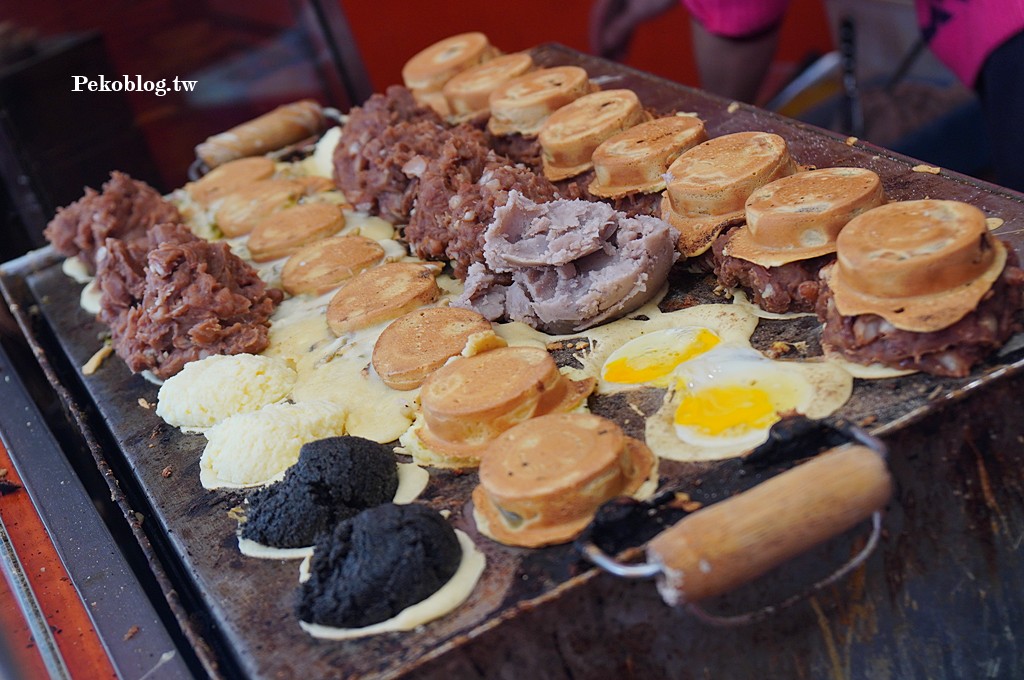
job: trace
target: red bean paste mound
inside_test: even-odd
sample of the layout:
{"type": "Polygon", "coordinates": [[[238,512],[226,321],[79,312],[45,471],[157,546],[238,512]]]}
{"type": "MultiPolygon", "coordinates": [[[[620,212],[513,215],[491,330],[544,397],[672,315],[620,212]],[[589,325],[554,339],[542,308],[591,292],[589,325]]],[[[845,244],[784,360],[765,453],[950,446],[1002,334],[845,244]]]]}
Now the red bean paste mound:
{"type": "Polygon", "coordinates": [[[390,86],[384,95],[373,94],[362,107],[353,107],[333,155],[335,184],[357,208],[396,223],[406,223],[413,206],[418,179],[402,170],[416,156],[432,157],[443,142],[446,127],[438,114],[431,109],[417,104],[408,90],[400,86],[390,86]]]}
{"type": "Polygon", "coordinates": [[[181,241],[182,233],[178,237],[158,244],[140,260],[140,250],[115,239],[108,239],[99,261],[98,282],[102,292],[100,318],[111,327],[114,349],[133,372],[150,370],[160,379],[177,374],[188,362],[217,354],[260,353],[268,344],[269,317],[284,295],[280,290],[268,288],[249,265],[232,253],[226,243],[211,243],[198,239],[181,241]]]}
{"type": "Polygon", "coordinates": [[[589,187],[596,177],[596,170],[590,169],[580,175],[555,182],[557,188],[562,198],[573,200],[602,201],[613,207],[618,212],[622,212],[631,218],[641,214],[660,218],[661,210],[662,192],[644,193],[635,193],[613,198],[598,196],[590,192],[589,187]]]}
{"type": "Polygon", "coordinates": [[[525,166],[512,164],[508,159],[494,153],[475,130],[471,133],[455,128],[426,166],[420,179],[414,212],[405,233],[410,249],[421,258],[451,261],[455,277],[465,281],[470,265],[483,261],[483,234],[496,209],[506,203],[510,191],[514,190],[536,202],[545,202],[559,197],[554,184],[525,166]]]}
{"type": "Polygon", "coordinates": [[[59,253],[71,257],[79,254],[90,273],[95,271],[97,252],[109,237],[128,241],[144,237],[156,224],[181,222],[182,218],[175,206],[164,200],[157,191],[145,183],[133,179],[126,174],[116,171],[111,173],[111,179],[104,184],[100,194],[91,188],[86,188],[84,196],[68,206],[59,209],[44,231],[44,235],[59,253]]]}
{"type": "Polygon", "coordinates": [[[537,173],[541,173],[543,168],[542,157],[542,149],[539,140],[536,136],[527,137],[517,133],[507,135],[488,135],[488,144],[498,155],[509,158],[513,163],[521,164],[526,166],[537,173]]]}
{"type": "Polygon", "coordinates": [[[754,304],[768,312],[777,313],[814,312],[820,289],[819,273],[822,267],[835,260],[835,254],[830,254],[804,260],[799,260],[773,267],[767,267],[739,258],[727,255],[723,252],[736,230],[732,229],[717,238],[712,245],[714,272],[722,285],[728,288],[738,287],[750,293],[754,304]]]}
{"type": "Polygon", "coordinates": [[[937,376],[964,377],[969,374],[972,366],[996,351],[1015,333],[1021,330],[1019,313],[1024,303],[1024,271],[1019,268],[1017,254],[1008,246],[1007,264],[1002,273],[974,310],[952,325],[934,332],[915,332],[897,329],[880,316],[873,314],[842,316],[836,307],[831,289],[823,281],[817,303],[817,315],[824,325],[821,338],[822,345],[839,353],[854,362],[865,364],[880,363],[894,368],[920,370],[937,376]]]}
{"type": "Polygon", "coordinates": [[[164,243],[180,244],[199,240],[186,226],[174,223],[157,224],[144,235],[131,241],[109,238],[106,242],[103,250],[98,253],[96,281],[100,291],[100,319],[108,325],[113,325],[115,319],[142,299],[145,286],[145,270],[146,258],[150,250],[164,243]]]}

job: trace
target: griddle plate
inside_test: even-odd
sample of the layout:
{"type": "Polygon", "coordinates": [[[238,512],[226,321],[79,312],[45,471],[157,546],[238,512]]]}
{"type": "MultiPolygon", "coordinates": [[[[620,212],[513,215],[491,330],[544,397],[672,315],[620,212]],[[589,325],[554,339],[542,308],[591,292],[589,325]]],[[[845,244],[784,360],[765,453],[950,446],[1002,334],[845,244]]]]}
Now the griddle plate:
{"type": "MultiPolygon", "coordinates": [[[[1023,567],[1010,539],[1024,535],[1021,471],[1005,457],[1021,450],[1019,425],[1006,414],[1021,410],[1019,349],[960,380],[917,376],[856,384],[853,397],[837,414],[888,438],[899,491],[886,524],[888,536],[865,569],[835,590],[835,599],[793,609],[770,622],[735,631],[711,631],[661,604],[651,584],[625,584],[585,569],[568,545],[532,551],[500,546],[476,534],[467,503],[477,475],[434,470],[423,501],[439,510],[451,510],[453,523],[475,538],[489,560],[485,575],[468,602],[449,616],[414,631],[343,642],[319,642],[301,631],[292,610],[298,562],[247,559],[238,553],[231,510],[242,501],[242,493],[201,489],[198,464],[205,438],[178,433],[153,413],[158,389],[110,358],[94,376],[81,376],[80,368],[98,348],[105,329],[78,307],[78,291],[61,272],[55,256],[41,264],[38,256],[6,265],[3,288],[38,355],[69,400],[99,463],[119,471],[117,483],[133,488],[154,511],[143,520],[162,538],[153,555],[182,593],[198,594],[197,611],[178,611],[198,648],[223,642],[244,674],[261,678],[363,676],[493,677],[534,672],[547,677],[661,674],[700,675],[708,668],[732,677],[810,676],[840,673],[869,677],[956,677],[1021,665],[1008,611],[1021,606],[1023,567]],[[207,616],[214,626],[197,625],[207,616]]],[[[692,112],[704,119],[711,137],[743,130],[767,130],[784,135],[799,163],[821,167],[854,164],[880,174],[890,201],[928,197],[964,200],[1005,221],[997,232],[1020,253],[1024,213],[1020,195],[962,177],[911,172],[914,161],[743,105],[730,112],[729,102],[555,45],[532,50],[541,65],[580,64],[605,87],[631,87],[651,110],[692,112]]],[[[855,530],[720,603],[742,609],[778,599],[843,561],[864,537],[855,530]]],[[[770,475],[726,463],[685,464],[662,461],[662,487],[689,487],[702,503],[721,499],[770,475]]],[[[643,431],[629,404],[649,414],[658,406],[658,395],[643,391],[593,400],[594,411],[616,418],[634,437],[643,431]]],[[[777,340],[807,343],[807,354],[818,352],[816,322],[762,322],[753,339],[762,349],[777,340]]],[[[717,299],[710,281],[675,271],[665,310],[717,299]]],[[[217,674],[217,653],[206,651],[210,670],[217,674]]]]}

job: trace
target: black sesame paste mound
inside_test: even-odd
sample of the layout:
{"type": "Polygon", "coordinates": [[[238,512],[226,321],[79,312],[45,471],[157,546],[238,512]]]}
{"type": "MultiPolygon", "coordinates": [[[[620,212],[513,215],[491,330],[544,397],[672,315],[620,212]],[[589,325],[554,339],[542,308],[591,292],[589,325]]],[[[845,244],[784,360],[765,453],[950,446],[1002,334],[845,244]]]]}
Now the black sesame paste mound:
{"type": "Polygon", "coordinates": [[[441,588],[456,572],[462,557],[460,544],[454,530],[440,514],[424,506],[385,504],[367,510],[337,526],[317,542],[310,566],[310,577],[300,588],[296,612],[302,621],[340,628],[360,628],[390,619],[406,608],[424,600],[441,588]]]}
{"type": "Polygon", "coordinates": [[[281,481],[249,495],[246,521],[241,524],[241,537],[265,545],[280,548],[300,548],[313,545],[320,533],[331,530],[338,522],[353,517],[365,508],[376,506],[393,500],[398,484],[396,457],[390,447],[360,437],[338,436],[307,443],[301,447],[297,463],[289,469],[281,481]]]}
{"type": "Polygon", "coordinates": [[[330,502],[359,509],[377,505],[392,500],[398,487],[397,460],[391,447],[365,438],[353,436],[337,436],[306,443],[301,448],[297,464],[288,470],[283,481],[288,481],[288,477],[294,477],[295,483],[307,486],[323,504],[330,502]]]}
{"type": "Polygon", "coordinates": [[[313,545],[318,535],[331,529],[337,522],[357,514],[358,510],[343,507],[339,508],[318,504],[310,493],[289,493],[283,490],[283,481],[256,492],[248,498],[247,520],[241,524],[241,537],[266,546],[283,549],[302,548],[313,545]]]}

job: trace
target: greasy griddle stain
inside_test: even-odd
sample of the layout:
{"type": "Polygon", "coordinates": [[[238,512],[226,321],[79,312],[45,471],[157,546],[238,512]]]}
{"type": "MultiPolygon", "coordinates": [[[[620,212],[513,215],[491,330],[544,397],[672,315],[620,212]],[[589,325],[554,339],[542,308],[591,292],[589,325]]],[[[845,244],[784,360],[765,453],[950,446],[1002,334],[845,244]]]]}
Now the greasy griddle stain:
{"type": "MultiPolygon", "coordinates": [[[[440,511],[445,510],[456,512],[461,512],[461,502],[452,500],[457,499],[468,498],[477,483],[476,470],[447,469],[427,467],[430,476],[430,480],[427,486],[417,499],[417,502],[424,503],[440,511]]],[[[399,456],[400,462],[411,462],[411,457],[399,456]]]]}
{"type": "MultiPolygon", "coordinates": [[[[869,584],[864,570],[856,570],[847,578],[846,589],[849,597],[841,600],[836,612],[838,618],[846,627],[855,631],[859,640],[864,641],[870,640],[873,636],[879,633],[877,608],[872,605],[867,597],[867,591],[869,584]]],[[[862,536],[859,540],[854,542],[853,548],[858,551],[864,547],[866,537],[862,536]]]]}
{"type": "Polygon", "coordinates": [[[1019,499],[1020,493],[1019,486],[1015,489],[1004,482],[1014,478],[1007,466],[1010,461],[1006,460],[1004,452],[987,444],[987,434],[969,425],[964,429],[964,446],[955,462],[955,468],[959,474],[951,481],[954,494],[961,501],[966,512],[967,528],[983,539],[981,553],[992,570],[997,566],[997,545],[1001,538],[1020,542],[1020,535],[1014,536],[1010,530],[1009,522],[1001,503],[997,500],[993,480],[999,481],[1001,492],[1015,491],[1019,499]]]}
{"type": "Polygon", "coordinates": [[[927,415],[918,425],[927,438],[906,429],[889,438],[891,452],[889,461],[899,485],[886,522],[890,547],[885,553],[885,581],[890,597],[899,597],[916,577],[934,573],[934,555],[957,552],[952,571],[959,576],[950,591],[934,591],[943,602],[963,598],[965,589],[983,593],[985,601],[1001,602],[1020,575],[1007,573],[1007,556],[1018,552],[1024,532],[1021,508],[1024,503],[1024,479],[1019,461],[1022,434],[1018,415],[1024,406],[1024,394],[1011,382],[989,389],[984,402],[1000,406],[995,411],[983,405],[975,408],[949,408],[927,415]],[[985,419],[985,426],[978,425],[979,415],[985,419]],[[1015,442],[1016,447],[1007,448],[1006,442],[1015,442]]]}
{"type": "MultiPolygon", "coordinates": [[[[247,492],[237,489],[226,489],[213,493],[204,493],[198,494],[182,509],[183,517],[190,520],[197,520],[207,517],[212,513],[226,514],[233,508],[241,505],[244,501],[247,492]]],[[[232,540],[232,550],[237,553],[237,542],[233,532],[228,533],[232,540]]],[[[198,464],[184,473],[198,475],[198,464]]]]}

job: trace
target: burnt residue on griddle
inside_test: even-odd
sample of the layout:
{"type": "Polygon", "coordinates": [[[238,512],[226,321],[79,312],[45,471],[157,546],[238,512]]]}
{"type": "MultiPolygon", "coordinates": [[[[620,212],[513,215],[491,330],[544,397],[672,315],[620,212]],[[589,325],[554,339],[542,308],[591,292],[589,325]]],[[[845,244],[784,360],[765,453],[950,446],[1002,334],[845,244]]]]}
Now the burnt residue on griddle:
{"type": "Polygon", "coordinates": [[[593,352],[597,346],[597,341],[591,338],[580,336],[560,340],[548,343],[547,350],[559,367],[568,367],[582,370],[583,366],[579,358],[593,352]]]}
{"type": "Polygon", "coordinates": [[[646,419],[653,415],[661,406],[664,398],[665,390],[651,387],[640,388],[607,394],[592,394],[588,400],[588,408],[593,413],[613,420],[621,426],[625,435],[645,442],[646,419]]]}
{"type": "Polygon", "coordinates": [[[797,358],[803,359],[822,356],[820,341],[820,324],[817,318],[812,316],[801,317],[782,319],[760,319],[750,339],[752,346],[767,354],[775,354],[779,357],[788,359],[797,358]],[[780,348],[778,343],[784,343],[786,347],[780,348]]]}
{"type": "MultiPolygon", "coordinates": [[[[452,510],[453,499],[460,499],[469,498],[478,481],[476,470],[455,468],[449,469],[428,467],[430,482],[417,498],[417,502],[439,510],[452,510]]],[[[409,456],[406,461],[412,461],[409,456]]]]}
{"type": "Polygon", "coordinates": [[[778,464],[783,465],[814,456],[828,449],[842,445],[851,441],[851,436],[847,434],[848,423],[835,419],[814,420],[795,414],[786,414],[771,427],[767,440],[742,456],[740,461],[754,469],[763,469],[778,464]]]}
{"type": "Polygon", "coordinates": [[[598,510],[592,522],[578,538],[575,544],[578,550],[589,544],[595,545],[606,554],[615,555],[629,548],[641,545],[677,522],[690,512],[690,508],[698,509],[703,506],[699,503],[690,504],[689,495],[668,490],[646,500],[640,500],[629,497],[617,497],[603,504],[598,510]]]}
{"type": "Polygon", "coordinates": [[[300,619],[307,622],[342,628],[365,627],[391,618],[407,607],[422,601],[440,589],[455,573],[461,560],[461,547],[454,530],[439,513],[418,504],[401,505],[385,504],[364,511],[352,518],[342,522],[318,540],[310,566],[310,578],[300,586],[296,610],[300,619]]]}
{"type": "Polygon", "coordinates": [[[301,447],[298,462],[288,470],[281,481],[259,490],[249,496],[245,522],[241,524],[241,536],[261,544],[281,548],[297,548],[312,545],[320,533],[328,531],[340,521],[354,516],[363,509],[393,500],[398,484],[396,456],[390,447],[360,437],[338,436],[307,443],[301,447]]]}
{"type": "Polygon", "coordinates": [[[689,271],[687,260],[676,263],[670,272],[668,279],[669,287],[665,296],[659,303],[659,310],[666,313],[695,306],[699,304],[714,304],[727,303],[728,299],[716,292],[718,284],[714,276],[703,272],[689,271]]]}

